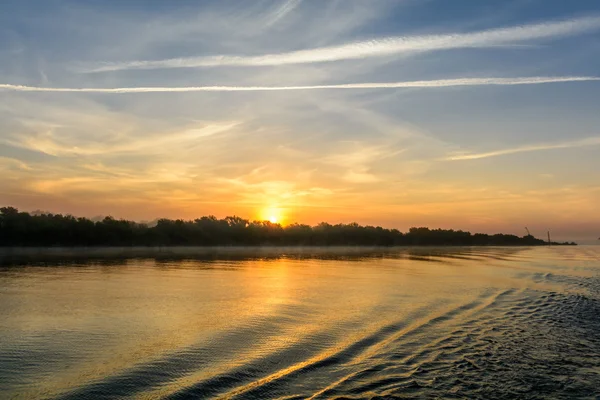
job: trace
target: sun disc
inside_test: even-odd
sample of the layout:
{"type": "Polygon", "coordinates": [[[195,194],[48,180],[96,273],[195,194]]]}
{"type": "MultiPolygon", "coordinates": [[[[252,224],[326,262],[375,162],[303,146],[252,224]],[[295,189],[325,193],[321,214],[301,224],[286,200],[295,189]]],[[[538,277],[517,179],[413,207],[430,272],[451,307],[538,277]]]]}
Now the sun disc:
{"type": "Polygon", "coordinates": [[[265,208],[261,210],[260,215],[260,219],[263,221],[267,221],[273,224],[280,224],[284,220],[284,216],[281,209],[276,206],[265,207],[265,208]]]}

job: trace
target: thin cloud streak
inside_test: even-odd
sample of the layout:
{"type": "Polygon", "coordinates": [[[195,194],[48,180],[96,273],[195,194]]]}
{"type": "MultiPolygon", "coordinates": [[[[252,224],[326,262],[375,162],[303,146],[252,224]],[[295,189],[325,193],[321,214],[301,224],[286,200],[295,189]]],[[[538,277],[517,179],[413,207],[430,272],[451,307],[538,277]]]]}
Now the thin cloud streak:
{"type": "Polygon", "coordinates": [[[506,149],[488,152],[467,154],[451,156],[445,159],[448,161],[456,161],[473,160],[519,153],[549,150],[557,149],[572,148],[600,145],[600,137],[593,137],[574,141],[552,144],[543,144],[524,146],[510,149],[506,149]]]}
{"type": "Polygon", "coordinates": [[[68,88],[46,87],[5,84],[0,84],[0,91],[37,92],[84,93],[125,94],[168,92],[232,92],[255,91],[283,91],[306,90],[343,89],[383,89],[406,88],[437,88],[461,86],[512,85],[526,85],[550,83],[591,81],[600,81],[600,77],[586,76],[567,76],[563,77],[528,77],[506,78],[467,78],[435,80],[371,83],[359,83],[324,85],[294,86],[219,86],[163,87],[134,87],[112,88],[68,88]]]}
{"type": "Polygon", "coordinates": [[[392,37],[349,43],[341,45],[288,52],[255,56],[218,55],[214,56],[187,57],[159,60],[147,60],[109,63],[79,68],[80,73],[93,73],[134,69],[194,68],[204,67],[235,66],[253,67],[328,62],[386,56],[397,54],[475,47],[493,47],[518,44],[526,41],[567,37],[600,30],[600,15],[534,24],[493,29],[475,32],[437,35],[408,36],[392,37]]]}
{"type": "Polygon", "coordinates": [[[280,20],[284,18],[295,9],[299,6],[302,0],[289,0],[279,7],[272,13],[268,17],[266,20],[266,26],[270,26],[276,23],[280,20]]]}

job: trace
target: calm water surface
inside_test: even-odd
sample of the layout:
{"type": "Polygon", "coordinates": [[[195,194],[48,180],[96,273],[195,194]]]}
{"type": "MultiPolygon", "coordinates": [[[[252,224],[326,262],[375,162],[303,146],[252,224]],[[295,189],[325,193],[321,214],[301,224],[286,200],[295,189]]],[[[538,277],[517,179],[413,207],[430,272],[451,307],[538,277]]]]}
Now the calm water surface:
{"type": "Polygon", "coordinates": [[[233,251],[205,254],[183,253],[177,256],[162,253],[126,258],[74,255],[45,259],[0,256],[0,398],[100,399],[105,398],[177,399],[192,398],[286,399],[325,398],[600,398],[600,247],[581,246],[542,248],[473,248],[309,251],[304,253],[290,250],[233,251]]]}

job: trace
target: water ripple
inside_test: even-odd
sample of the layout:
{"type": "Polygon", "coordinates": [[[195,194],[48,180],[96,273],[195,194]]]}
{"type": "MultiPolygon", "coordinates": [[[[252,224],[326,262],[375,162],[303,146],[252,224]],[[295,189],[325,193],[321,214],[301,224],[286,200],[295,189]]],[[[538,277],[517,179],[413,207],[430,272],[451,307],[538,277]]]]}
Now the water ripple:
{"type": "Polygon", "coordinates": [[[600,398],[600,251],[587,249],[457,249],[453,251],[429,248],[393,253],[309,257],[305,255],[237,260],[132,260],[103,264],[58,264],[53,268],[10,267],[0,272],[0,311],[4,317],[0,325],[0,389],[6,398],[101,399],[127,398],[352,399],[453,398],[485,399],[600,398]],[[157,348],[146,349],[148,343],[157,343],[157,348]]]}

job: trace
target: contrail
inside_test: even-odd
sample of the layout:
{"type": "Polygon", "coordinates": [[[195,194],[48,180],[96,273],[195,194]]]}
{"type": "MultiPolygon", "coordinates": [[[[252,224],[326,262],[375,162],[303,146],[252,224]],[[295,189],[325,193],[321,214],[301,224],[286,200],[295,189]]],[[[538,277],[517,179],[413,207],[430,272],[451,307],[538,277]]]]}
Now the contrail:
{"type": "Polygon", "coordinates": [[[134,69],[183,68],[206,67],[235,66],[255,67],[327,62],[421,52],[477,47],[483,48],[487,47],[508,46],[534,40],[561,38],[600,30],[600,15],[578,18],[472,32],[434,35],[388,37],[333,46],[254,56],[234,55],[223,55],[187,57],[159,60],[143,60],[111,63],[107,62],[82,67],[78,72],[89,73],[134,69]]]}
{"type": "Polygon", "coordinates": [[[538,144],[506,149],[480,153],[474,153],[451,156],[445,159],[448,161],[454,161],[473,160],[519,153],[547,150],[558,149],[582,147],[593,146],[600,145],[600,137],[591,137],[583,139],[568,142],[545,144],[538,144]]]}
{"type": "Polygon", "coordinates": [[[225,92],[264,91],[322,90],[333,89],[383,89],[406,88],[437,88],[461,86],[510,85],[524,85],[567,82],[599,81],[600,77],[586,76],[566,76],[564,77],[529,77],[507,78],[468,78],[452,79],[373,83],[358,83],[323,85],[295,86],[203,86],[181,87],[132,87],[110,88],[74,88],[42,87],[7,84],[0,84],[0,91],[77,93],[97,93],[116,94],[139,93],[180,92],[225,92]]]}

